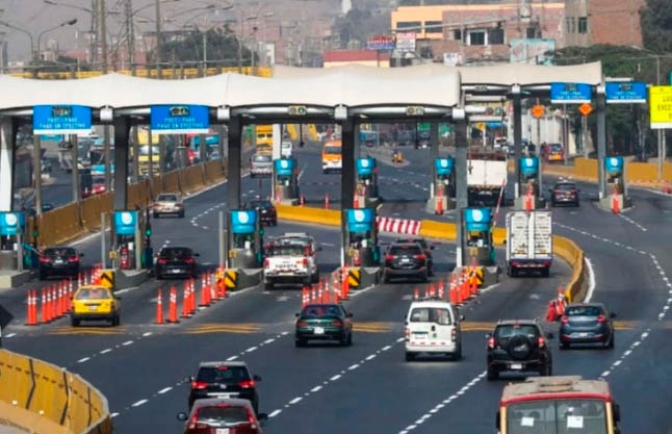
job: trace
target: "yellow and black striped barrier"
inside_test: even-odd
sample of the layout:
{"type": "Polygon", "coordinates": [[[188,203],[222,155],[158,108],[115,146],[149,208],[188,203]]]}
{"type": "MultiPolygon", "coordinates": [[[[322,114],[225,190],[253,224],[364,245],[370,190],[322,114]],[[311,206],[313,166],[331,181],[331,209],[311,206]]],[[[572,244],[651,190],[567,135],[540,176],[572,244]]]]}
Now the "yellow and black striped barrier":
{"type": "Polygon", "coordinates": [[[483,267],[470,267],[469,271],[469,275],[470,283],[475,284],[480,288],[483,284],[485,280],[485,272],[483,267]]]}
{"type": "Polygon", "coordinates": [[[107,270],[102,270],[101,275],[100,283],[101,285],[112,290],[114,290],[115,286],[115,270],[109,269],[105,269],[107,270]]]}
{"type": "Polygon", "coordinates": [[[349,288],[353,289],[357,289],[360,288],[361,284],[361,270],[357,268],[353,268],[348,270],[348,282],[349,288]]]}
{"type": "Polygon", "coordinates": [[[232,270],[226,269],[224,275],[224,282],[227,289],[227,290],[234,291],[236,290],[238,281],[238,274],[236,270],[232,270]]]}

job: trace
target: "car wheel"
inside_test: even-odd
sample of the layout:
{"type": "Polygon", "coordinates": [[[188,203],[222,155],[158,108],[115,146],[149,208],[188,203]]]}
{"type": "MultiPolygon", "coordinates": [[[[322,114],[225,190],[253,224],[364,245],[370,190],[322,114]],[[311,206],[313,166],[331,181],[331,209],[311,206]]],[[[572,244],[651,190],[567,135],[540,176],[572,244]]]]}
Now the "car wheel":
{"type": "Polygon", "coordinates": [[[412,352],[406,352],[405,355],[405,359],[407,362],[414,361],[416,357],[416,354],[412,352]]]}
{"type": "Polygon", "coordinates": [[[311,281],[312,279],[312,283],[319,283],[320,278],[319,273],[317,273],[313,275],[311,281]]]}
{"type": "Polygon", "coordinates": [[[306,341],[303,339],[296,339],[295,342],[295,347],[299,348],[301,347],[305,347],[306,345],[306,341]]]}
{"type": "Polygon", "coordinates": [[[459,346],[457,351],[455,352],[453,356],[456,361],[458,361],[462,359],[463,357],[462,353],[462,349],[461,346],[459,346]]]}
{"type": "Polygon", "coordinates": [[[493,381],[498,379],[499,377],[499,372],[493,367],[489,366],[487,369],[487,380],[489,381],[493,381]]]}
{"type": "Polygon", "coordinates": [[[508,276],[514,278],[518,277],[518,272],[517,268],[513,267],[509,267],[508,270],[508,276]]]}
{"type": "Polygon", "coordinates": [[[386,273],[383,277],[383,281],[385,284],[389,284],[390,282],[390,278],[386,273]]]}
{"type": "Polygon", "coordinates": [[[610,340],[609,341],[607,345],[607,348],[612,349],[615,347],[615,333],[612,331],[610,340]]]}
{"type": "Polygon", "coordinates": [[[550,202],[550,206],[553,208],[557,206],[556,205],[555,201],[551,200],[550,202]]]}
{"type": "Polygon", "coordinates": [[[551,376],[552,374],[552,366],[548,363],[544,363],[540,368],[539,372],[540,376],[551,376]]]}
{"type": "Polygon", "coordinates": [[[264,289],[267,291],[269,291],[273,290],[273,283],[271,282],[266,282],[264,285],[264,289]]]}
{"type": "Polygon", "coordinates": [[[340,346],[344,347],[347,346],[348,346],[348,336],[346,335],[344,335],[340,338],[339,342],[340,346]]]}
{"type": "Polygon", "coordinates": [[[353,340],[352,333],[351,331],[348,335],[347,346],[352,346],[353,344],[353,340]]]}
{"type": "Polygon", "coordinates": [[[542,269],[541,274],[542,277],[547,278],[550,276],[550,267],[545,267],[547,268],[542,269]]]}
{"type": "Polygon", "coordinates": [[[157,272],[156,274],[155,272],[156,276],[156,280],[163,280],[164,276],[163,278],[163,275],[157,272]]]}
{"type": "Polygon", "coordinates": [[[565,342],[561,342],[560,345],[560,350],[565,350],[570,348],[570,344],[565,342]]]}
{"type": "Polygon", "coordinates": [[[420,275],[420,279],[422,283],[427,283],[429,279],[428,273],[426,272],[420,275]]]}
{"type": "Polygon", "coordinates": [[[159,218],[159,214],[157,213],[153,213],[153,217],[154,219],[158,219],[159,218]]]}
{"type": "Polygon", "coordinates": [[[185,216],[185,212],[183,211],[179,213],[179,218],[184,218],[185,216]]]}
{"type": "Polygon", "coordinates": [[[71,323],[72,327],[78,327],[80,324],[80,319],[75,318],[71,318],[71,323]]]}
{"type": "Polygon", "coordinates": [[[47,280],[48,276],[44,273],[40,272],[39,275],[39,280],[42,281],[47,280]]]}

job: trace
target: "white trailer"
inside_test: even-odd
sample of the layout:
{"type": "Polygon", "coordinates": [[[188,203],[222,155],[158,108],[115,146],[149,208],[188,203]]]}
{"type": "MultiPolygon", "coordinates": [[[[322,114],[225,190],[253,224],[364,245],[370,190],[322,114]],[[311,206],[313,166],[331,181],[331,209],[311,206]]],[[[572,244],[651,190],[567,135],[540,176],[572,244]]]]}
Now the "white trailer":
{"type": "MultiPolygon", "coordinates": [[[[506,160],[497,160],[471,159],[467,161],[467,182],[469,206],[496,206],[500,193],[505,187],[508,176],[508,166],[506,160]]],[[[502,193],[502,201],[505,197],[502,193]]]]}
{"type": "Polygon", "coordinates": [[[507,269],[509,277],[517,277],[520,270],[540,271],[543,277],[549,277],[553,258],[552,213],[547,210],[534,210],[532,211],[517,211],[509,212],[506,217],[507,241],[507,269]]]}

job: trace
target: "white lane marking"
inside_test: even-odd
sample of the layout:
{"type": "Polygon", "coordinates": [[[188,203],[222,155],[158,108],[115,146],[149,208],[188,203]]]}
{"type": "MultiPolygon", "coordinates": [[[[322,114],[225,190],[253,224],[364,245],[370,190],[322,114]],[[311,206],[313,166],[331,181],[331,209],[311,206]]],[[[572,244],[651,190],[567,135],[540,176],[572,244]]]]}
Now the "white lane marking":
{"type": "MultiPolygon", "coordinates": [[[[125,414],[133,409],[142,405],[151,400],[167,394],[172,391],[176,390],[188,381],[181,380],[154,393],[150,398],[142,400],[128,406],[117,412],[115,417],[125,414]]],[[[248,353],[249,348],[235,355],[229,357],[225,360],[229,361],[237,359],[248,353]]],[[[290,332],[286,331],[273,337],[272,343],[278,341],[281,337],[289,335],[290,332]]],[[[251,348],[257,349],[268,345],[267,343],[261,342],[256,346],[251,348]]]]}
{"type": "Polygon", "coordinates": [[[586,303],[590,303],[594,294],[594,291],[596,286],[596,282],[593,265],[590,259],[584,256],[584,260],[588,271],[589,279],[589,284],[586,295],[585,300],[586,303]]]}
{"type": "Polygon", "coordinates": [[[245,350],[246,353],[250,353],[254,351],[259,347],[256,346],[252,346],[254,347],[251,347],[245,350]]]}
{"type": "Polygon", "coordinates": [[[109,348],[102,350],[98,353],[100,354],[103,355],[101,354],[106,354],[114,350],[110,349],[112,348],[109,348]]]}
{"type": "Polygon", "coordinates": [[[77,363],[84,363],[92,359],[90,358],[92,357],[87,357],[83,358],[77,361],[77,363]]]}
{"type": "Polygon", "coordinates": [[[7,335],[6,334],[5,338],[9,338],[13,337],[17,335],[16,333],[11,333],[7,335]]]}
{"type": "Polygon", "coordinates": [[[624,220],[633,225],[639,229],[644,232],[648,232],[647,228],[636,222],[630,218],[624,215],[619,213],[618,216],[620,217],[624,220]]]}
{"type": "Polygon", "coordinates": [[[283,411],[279,409],[270,413],[268,416],[270,418],[276,417],[278,415],[283,411]]]}
{"type": "Polygon", "coordinates": [[[127,341],[122,344],[123,346],[127,346],[132,344],[135,342],[132,340],[128,340],[130,341],[127,341]]]}
{"type": "MultiPolygon", "coordinates": [[[[650,259],[654,267],[659,271],[661,280],[669,294],[672,294],[672,284],[669,278],[663,269],[661,264],[656,255],[621,243],[586,232],[576,228],[554,222],[553,224],[563,228],[611,245],[615,245],[631,252],[646,256],[650,259]]],[[[629,347],[607,370],[602,373],[601,378],[609,376],[617,367],[621,366],[623,361],[631,355],[635,348],[639,347],[649,336],[652,329],[648,328],[640,335],[639,340],[634,341],[629,347]]],[[[672,305],[672,299],[668,298],[663,306],[657,316],[657,321],[663,321],[672,305]]],[[[591,270],[588,271],[592,273],[592,263],[591,270]]]]}
{"type": "Polygon", "coordinates": [[[115,418],[120,414],[118,413],[114,412],[116,413],[111,413],[110,416],[111,418],[115,418]]]}
{"type": "MultiPolygon", "coordinates": [[[[277,409],[270,413],[277,416],[282,410],[287,409],[301,401],[303,397],[307,397],[319,391],[342,378],[349,373],[365,364],[374,358],[369,355],[358,362],[350,366],[348,370],[344,370],[326,380],[319,382],[322,383],[312,388],[302,396],[293,399],[284,405],[282,409],[277,409]]],[[[396,340],[390,345],[388,345],[376,351],[374,354],[378,355],[387,350],[385,348],[389,349],[403,341],[404,341],[404,337],[396,340]]]]}
{"type": "Polygon", "coordinates": [[[462,396],[471,388],[475,386],[479,382],[487,375],[487,371],[483,371],[460,389],[460,391],[450,396],[442,401],[422,415],[412,424],[399,431],[399,434],[406,434],[412,431],[432,417],[436,414],[448,404],[462,396]]]}

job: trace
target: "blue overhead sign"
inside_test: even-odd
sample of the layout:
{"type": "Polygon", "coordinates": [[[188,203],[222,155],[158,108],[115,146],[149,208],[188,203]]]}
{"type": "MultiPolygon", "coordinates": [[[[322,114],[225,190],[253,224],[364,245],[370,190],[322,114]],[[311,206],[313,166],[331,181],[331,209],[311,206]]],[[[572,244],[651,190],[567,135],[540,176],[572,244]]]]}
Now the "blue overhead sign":
{"type": "Polygon", "coordinates": [[[0,235],[7,236],[16,235],[21,232],[25,229],[25,213],[21,212],[4,212],[0,214],[0,235]]]}
{"type": "Polygon", "coordinates": [[[349,233],[367,232],[372,230],[375,220],[374,210],[370,208],[365,208],[361,209],[347,209],[347,225],[349,233]]]}
{"type": "Polygon", "coordinates": [[[435,160],[435,166],[437,175],[450,175],[453,171],[455,162],[453,158],[449,157],[450,158],[439,158],[435,160]]]}
{"type": "Polygon", "coordinates": [[[605,157],[604,164],[606,172],[610,174],[619,174],[623,172],[624,162],[623,157],[618,156],[616,157],[605,157]]]}
{"type": "Polygon", "coordinates": [[[592,99],[592,85],[581,83],[551,83],[551,102],[554,103],[577,104],[590,103],[592,99]]]}
{"type": "Polygon", "coordinates": [[[157,134],[185,134],[189,133],[202,134],[207,134],[210,130],[210,124],[209,107],[197,105],[157,105],[151,107],[150,116],[151,132],[157,134]]]}
{"type": "Polygon", "coordinates": [[[276,176],[287,177],[293,174],[295,168],[293,159],[275,159],[274,162],[274,166],[276,176]]]}
{"type": "Polygon", "coordinates": [[[115,234],[120,235],[134,235],[136,234],[138,218],[138,211],[115,211],[114,218],[114,230],[115,234]]]}
{"type": "Polygon", "coordinates": [[[539,159],[536,157],[522,157],[520,162],[521,172],[522,174],[527,176],[536,175],[539,171],[539,159]]]}
{"type": "Polygon", "coordinates": [[[257,210],[231,210],[231,227],[232,233],[237,234],[252,234],[256,231],[257,217],[257,210]]]}
{"type": "Polygon", "coordinates": [[[33,134],[38,135],[50,135],[90,133],[92,126],[92,108],[78,105],[38,105],[33,107],[33,134]]]}
{"type": "Polygon", "coordinates": [[[371,175],[376,166],[376,160],[372,158],[358,158],[356,161],[356,173],[359,175],[371,175]]]}
{"type": "Polygon", "coordinates": [[[492,219],[492,213],[490,208],[465,208],[465,224],[467,231],[489,231],[492,219]]]}
{"type": "Polygon", "coordinates": [[[633,103],[646,103],[647,99],[647,84],[644,82],[607,82],[605,86],[606,103],[618,104],[633,103]]]}

